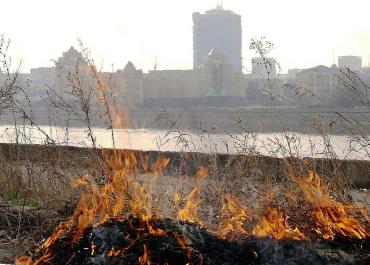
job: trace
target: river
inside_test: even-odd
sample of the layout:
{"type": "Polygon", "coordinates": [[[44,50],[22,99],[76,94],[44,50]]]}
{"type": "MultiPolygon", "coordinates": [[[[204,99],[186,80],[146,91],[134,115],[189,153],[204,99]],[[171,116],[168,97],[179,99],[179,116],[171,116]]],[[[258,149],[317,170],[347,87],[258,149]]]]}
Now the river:
{"type": "MultiPolygon", "coordinates": [[[[127,148],[147,151],[151,150],[168,151],[187,151],[209,153],[224,153],[235,154],[239,153],[248,154],[256,154],[283,157],[292,155],[299,157],[323,157],[345,159],[370,160],[370,141],[367,136],[357,137],[346,135],[332,135],[325,137],[318,135],[312,135],[292,132],[286,133],[261,133],[255,134],[251,133],[237,134],[211,134],[203,132],[169,131],[150,129],[117,129],[113,130],[114,140],[114,145],[112,139],[112,131],[101,128],[93,128],[92,134],[97,147],[111,148],[114,146],[117,148],[127,148]]],[[[92,143],[91,139],[86,128],[68,128],[41,126],[41,130],[45,132],[47,136],[35,127],[19,127],[17,133],[13,126],[2,125],[0,128],[0,142],[5,143],[15,143],[18,134],[18,142],[24,144],[42,144],[46,143],[48,137],[60,145],[91,147],[92,143]]]]}

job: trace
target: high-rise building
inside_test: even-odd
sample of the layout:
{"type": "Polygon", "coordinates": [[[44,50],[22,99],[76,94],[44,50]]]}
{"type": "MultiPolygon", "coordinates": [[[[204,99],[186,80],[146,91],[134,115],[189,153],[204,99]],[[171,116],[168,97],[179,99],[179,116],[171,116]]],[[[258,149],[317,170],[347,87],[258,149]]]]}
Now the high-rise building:
{"type": "Polygon", "coordinates": [[[339,56],[338,59],[338,67],[340,68],[344,68],[346,67],[353,71],[360,71],[362,67],[362,57],[360,56],[339,56]]]}
{"type": "Polygon", "coordinates": [[[198,68],[204,65],[204,60],[210,52],[212,50],[225,57],[226,62],[230,63],[233,67],[235,71],[242,72],[242,41],[241,16],[234,13],[231,11],[225,10],[220,6],[215,9],[208,11],[204,14],[198,13],[193,13],[193,62],[194,68],[198,68]]]}

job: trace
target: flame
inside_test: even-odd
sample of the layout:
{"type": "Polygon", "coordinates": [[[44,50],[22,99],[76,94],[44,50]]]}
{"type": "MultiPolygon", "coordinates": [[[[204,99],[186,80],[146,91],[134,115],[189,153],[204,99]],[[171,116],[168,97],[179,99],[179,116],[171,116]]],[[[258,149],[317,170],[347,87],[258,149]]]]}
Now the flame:
{"type": "Polygon", "coordinates": [[[149,265],[151,264],[149,255],[147,246],[145,243],[143,246],[143,255],[139,257],[139,264],[142,265],[149,265]]]}
{"type": "Polygon", "coordinates": [[[244,229],[244,225],[249,218],[248,214],[247,209],[242,205],[239,198],[235,196],[229,194],[224,197],[221,213],[221,221],[218,230],[216,234],[223,239],[234,240],[237,236],[246,235],[249,233],[244,229]]]}
{"type": "MultiPolygon", "coordinates": [[[[198,215],[198,207],[201,203],[202,201],[200,195],[200,181],[206,177],[208,173],[208,169],[204,167],[200,167],[197,172],[195,176],[196,181],[197,179],[197,183],[196,185],[188,195],[185,200],[184,207],[180,209],[177,216],[179,220],[184,221],[190,222],[197,223],[200,225],[203,225],[203,223],[198,215]]],[[[175,205],[178,205],[179,197],[179,196],[176,192],[175,197],[175,205]]]]}
{"type": "Polygon", "coordinates": [[[71,186],[74,188],[78,188],[82,186],[85,186],[89,184],[88,176],[86,175],[83,176],[72,181],[71,186]]]}
{"type": "Polygon", "coordinates": [[[137,183],[133,183],[133,185],[135,192],[133,192],[131,197],[129,201],[129,204],[131,208],[131,214],[142,219],[143,220],[148,220],[152,216],[151,212],[149,195],[146,193],[144,187],[141,186],[137,183]]]}
{"type": "Polygon", "coordinates": [[[151,224],[148,224],[148,233],[152,234],[153,235],[158,237],[162,237],[166,235],[166,232],[162,229],[153,227],[151,224]]]}
{"type": "Polygon", "coordinates": [[[295,178],[295,180],[299,185],[304,194],[306,199],[311,205],[313,209],[311,214],[314,218],[316,227],[315,230],[319,236],[321,236],[326,239],[333,239],[338,235],[362,239],[370,237],[370,233],[365,226],[357,219],[353,216],[351,216],[351,213],[357,212],[362,215],[367,221],[369,219],[365,210],[353,204],[348,204],[346,205],[336,201],[329,196],[329,186],[323,182],[318,174],[310,172],[306,178],[295,178]]]}
{"type": "Polygon", "coordinates": [[[176,233],[174,233],[175,235],[175,239],[176,237],[177,243],[182,247],[180,248],[187,249],[188,249],[188,243],[186,239],[184,238],[185,237],[176,233]]]}
{"type": "Polygon", "coordinates": [[[177,242],[181,248],[185,251],[186,251],[187,255],[188,258],[190,259],[192,255],[192,250],[189,246],[188,242],[184,236],[182,235],[177,234],[179,233],[174,233],[174,235],[176,239],[177,242]]]}
{"type": "Polygon", "coordinates": [[[139,155],[142,167],[143,167],[145,173],[149,172],[150,170],[150,168],[148,156],[141,152],[139,152],[139,155]]]}
{"type": "MultiPolygon", "coordinates": [[[[43,256],[39,259],[35,261],[27,257],[21,257],[17,260],[18,264],[42,264],[52,260],[52,253],[51,248],[58,239],[72,232],[72,241],[75,242],[82,236],[87,227],[97,225],[105,222],[111,219],[120,219],[126,214],[130,214],[140,218],[143,222],[147,222],[149,228],[149,233],[162,237],[165,233],[163,230],[152,227],[148,222],[152,216],[149,196],[141,185],[137,181],[132,174],[137,174],[137,165],[138,161],[136,152],[124,150],[115,150],[111,152],[107,150],[103,150],[107,165],[111,169],[112,175],[110,181],[101,187],[90,181],[86,175],[72,182],[72,187],[79,187],[83,186],[85,189],[73,213],[66,222],[60,223],[53,233],[41,246],[43,250],[43,256]]],[[[158,174],[167,166],[169,159],[163,156],[154,165],[158,174]]],[[[111,251],[110,254],[118,253],[111,251]]],[[[144,264],[150,264],[149,261],[144,264]]]]}
{"type": "Polygon", "coordinates": [[[208,175],[208,169],[206,167],[200,166],[200,167],[195,175],[195,179],[198,184],[208,175]]]}
{"type": "Polygon", "coordinates": [[[200,195],[200,191],[199,187],[195,187],[186,198],[185,200],[185,204],[183,208],[179,210],[178,215],[178,219],[182,221],[184,221],[202,224],[202,223],[198,215],[198,207],[202,200],[201,201],[200,195]]]}
{"type": "Polygon", "coordinates": [[[19,257],[16,261],[15,264],[18,265],[30,265],[34,264],[31,257],[25,256],[21,256],[23,257],[19,257]]]}
{"type": "Polygon", "coordinates": [[[162,174],[164,170],[167,166],[170,161],[170,159],[162,155],[161,154],[155,163],[152,168],[152,171],[156,174],[162,174]]]}
{"type": "MultiPolygon", "coordinates": [[[[110,220],[121,220],[129,215],[135,216],[141,220],[140,224],[137,228],[130,222],[130,227],[140,234],[135,238],[128,247],[118,250],[113,248],[106,254],[112,258],[121,255],[140,241],[143,235],[150,235],[161,237],[168,235],[165,230],[155,227],[153,220],[162,213],[152,211],[152,196],[147,193],[137,177],[140,172],[139,162],[145,172],[152,172],[156,175],[161,174],[170,162],[164,155],[160,155],[155,163],[150,166],[148,157],[139,152],[123,150],[103,150],[102,153],[105,158],[105,167],[110,176],[109,180],[103,187],[94,183],[91,176],[85,175],[73,181],[72,186],[76,188],[83,188],[81,198],[73,214],[64,222],[60,223],[51,236],[40,247],[41,258],[35,261],[28,257],[19,257],[15,263],[21,265],[41,264],[52,262],[53,256],[52,250],[56,241],[61,238],[67,236],[71,239],[71,245],[84,235],[86,228],[104,223],[110,220]]],[[[316,237],[327,239],[333,239],[338,236],[351,237],[361,239],[370,237],[370,233],[367,228],[358,218],[362,217],[369,222],[369,218],[365,209],[353,204],[343,204],[330,197],[330,188],[317,174],[311,172],[304,178],[292,177],[293,181],[297,184],[299,193],[288,193],[290,203],[297,201],[303,201],[305,207],[308,202],[307,222],[316,237]],[[297,194],[304,194],[298,199],[297,194]]],[[[237,196],[226,194],[222,199],[221,218],[218,229],[214,234],[223,239],[234,240],[241,236],[252,235],[259,237],[268,237],[278,240],[284,239],[305,240],[312,238],[305,228],[302,232],[298,227],[292,228],[288,221],[289,217],[288,212],[278,210],[274,208],[268,208],[266,213],[260,216],[246,207],[237,196]]],[[[177,218],[180,220],[204,225],[199,215],[198,210],[201,203],[201,182],[208,174],[207,168],[201,166],[194,177],[195,185],[184,201],[176,191],[174,202],[177,218]]],[[[177,242],[182,249],[187,252],[189,258],[192,254],[185,236],[175,234],[177,242]]],[[[148,247],[145,243],[143,249],[143,255],[139,257],[139,264],[151,264],[148,247]]],[[[267,190],[265,194],[271,194],[271,190],[267,190]]],[[[290,213],[293,219],[295,214],[290,213]]]]}
{"type": "Polygon", "coordinates": [[[286,238],[298,240],[305,239],[305,237],[301,231],[297,228],[291,229],[287,221],[288,221],[289,217],[283,214],[276,209],[270,208],[266,216],[261,217],[259,221],[255,226],[253,230],[253,234],[258,237],[270,237],[278,240],[286,238]]]}
{"type": "Polygon", "coordinates": [[[117,257],[121,255],[122,253],[122,251],[120,250],[116,250],[113,246],[110,251],[109,251],[107,255],[110,257],[117,257]]]}
{"type": "Polygon", "coordinates": [[[352,237],[360,239],[363,239],[370,236],[370,234],[364,225],[362,225],[360,221],[348,215],[343,205],[338,205],[330,208],[325,208],[319,207],[315,209],[313,213],[316,218],[316,222],[317,228],[314,230],[325,239],[334,239],[337,234],[347,237],[352,237]]]}

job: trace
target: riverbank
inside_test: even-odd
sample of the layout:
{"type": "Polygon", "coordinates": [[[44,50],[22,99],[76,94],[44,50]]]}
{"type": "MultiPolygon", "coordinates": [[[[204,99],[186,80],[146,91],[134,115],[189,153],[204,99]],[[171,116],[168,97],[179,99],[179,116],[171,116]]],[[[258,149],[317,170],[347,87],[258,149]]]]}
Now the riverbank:
{"type": "MultiPolygon", "coordinates": [[[[221,154],[210,154],[190,152],[175,152],[143,151],[135,150],[134,152],[139,156],[144,156],[148,158],[149,163],[154,163],[161,155],[171,159],[168,166],[169,170],[180,170],[183,174],[194,175],[199,166],[208,166],[214,169],[219,176],[225,176],[233,178],[257,178],[269,180],[279,180],[285,173],[287,159],[265,156],[235,154],[237,155],[221,154]]],[[[1,157],[8,161],[17,162],[26,160],[33,163],[40,163],[54,161],[60,161],[68,157],[78,157],[82,159],[91,156],[92,152],[101,154],[101,149],[97,149],[68,146],[36,145],[21,145],[0,143],[1,157]]],[[[307,165],[307,170],[312,170],[316,172],[320,175],[330,179],[332,174],[339,175],[350,180],[355,187],[360,188],[370,188],[370,161],[311,158],[295,159],[288,159],[291,164],[296,164],[299,160],[307,165]]],[[[81,161],[81,167],[85,167],[81,161]]]]}
{"type": "Polygon", "coordinates": [[[144,188],[151,200],[153,211],[160,209],[162,213],[173,213],[175,193],[185,199],[195,186],[200,184],[202,202],[198,210],[201,215],[212,223],[219,216],[214,213],[220,206],[220,199],[224,193],[233,194],[250,206],[270,204],[283,204],[290,185],[294,184],[289,179],[289,175],[305,176],[309,171],[315,171],[336,191],[329,196],[344,202],[352,201],[361,203],[370,211],[369,191],[364,189],[370,187],[370,161],[359,161],[309,158],[305,159],[279,158],[264,156],[213,154],[190,152],[171,152],[122,150],[115,158],[113,149],[104,149],[104,156],[101,149],[48,145],[30,145],[0,144],[0,262],[10,263],[19,255],[48,236],[61,220],[65,220],[72,213],[84,188],[72,188],[71,183],[82,176],[90,176],[95,186],[104,184],[114,171],[113,165],[123,163],[122,159],[126,156],[130,163],[137,164],[133,181],[144,188]],[[208,169],[207,177],[199,184],[199,170],[202,166],[208,169]],[[108,167],[104,162],[111,159],[108,167]],[[350,180],[352,185],[348,186],[346,180],[350,180]]]}

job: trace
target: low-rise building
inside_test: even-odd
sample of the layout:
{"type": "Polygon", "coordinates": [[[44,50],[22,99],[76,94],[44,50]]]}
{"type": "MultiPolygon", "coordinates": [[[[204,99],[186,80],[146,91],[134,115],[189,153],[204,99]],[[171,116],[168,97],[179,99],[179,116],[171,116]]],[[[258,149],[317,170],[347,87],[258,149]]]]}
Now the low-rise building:
{"type": "Polygon", "coordinates": [[[338,69],[336,65],[329,67],[322,65],[320,65],[315,67],[303,70],[297,73],[296,76],[297,87],[312,92],[313,100],[317,100],[317,103],[325,104],[329,103],[333,94],[337,90],[338,86],[338,69]]]}
{"type": "Polygon", "coordinates": [[[62,56],[58,58],[56,62],[55,73],[55,91],[57,95],[67,100],[74,99],[76,95],[75,91],[78,86],[82,89],[88,89],[92,79],[91,71],[90,70],[88,64],[81,53],[77,51],[74,47],[70,47],[68,51],[64,52],[62,56]]]}
{"type": "Polygon", "coordinates": [[[360,56],[339,56],[338,59],[338,67],[341,68],[348,68],[352,70],[353,71],[360,71],[362,67],[362,57],[360,56]]]}
{"type": "Polygon", "coordinates": [[[48,97],[48,91],[49,89],[53,89],[55,88],[56,80],[56,68],[54,67],[41,67],[39,68],[34,68],[30,70],[30,73],[29,78],[31,82],[30,83],[30,91],[31,89],[30,97],[31,101],[34,101],[42,99],[48,97]]]}
{"type": "Polygon", "coordinates": [[[258,57],[254,57],[256,58],[252,58],[252,75],[257,78],[272,79],[276,78],[277,74],[277,67],[276,59],[274,58],[269,58],[263,57],[265,58],[258,57]]]}
{"type": "Polygon", "coordinates": [[[213,49],[208,55],[201,67],[190,70],[157,70],[151,71],[144,77],[143,98],[161,99],[165,98],[170,99],[186,99],[206,97],[221,97],[225,96],[234,97],[245,97],[246,83],[244,76],[240,73],[235,71],[230,63],[227,63],[224,56],[219,54],[213,49]]]}

